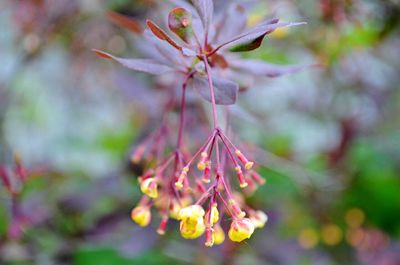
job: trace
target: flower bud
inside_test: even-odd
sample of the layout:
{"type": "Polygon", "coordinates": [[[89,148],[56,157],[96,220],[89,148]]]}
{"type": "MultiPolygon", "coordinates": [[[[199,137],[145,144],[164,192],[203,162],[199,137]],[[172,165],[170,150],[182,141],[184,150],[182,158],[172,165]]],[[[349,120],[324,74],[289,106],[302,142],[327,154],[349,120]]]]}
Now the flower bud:
{"type": "Polygon", "coordinates": [[[255,228],[263,228],[268,220],[268,216],[262,211],[258,210],[259,211],[256,211],[250,215],[250,218],[253,223],[255,228]]]}
{"type": "Polygon", "coordinates": [[[210,183],[211,166],[211,161],[209,160],[205,162],[205,167],[202,180],[205,183],[210,183]]]}
{"type": "Polygon", "coordinates": [[[215,204],[211,207],[210,216],[210,224],[213,225],[218,222],[219,218],[219,212],[217,208],[217,205],[215,204]]]}
{"type": "Polygon", "coordinates": [[[251,236],[254,231],[254,225],[252,221],[248,218],[242,218],[244,219],[240,219],[234,220],[231,224],[230,229],[228,233],[230,240],[236,242],[240,242],[251,237],[251,236]]]}
{"type": "Polygon", "coordinates": [[[183,187],[183,183],[185,180],[187,176],[187,174],[189,170],[189,169],[186,165],[182,170],[177,181],[176,183],[175,181],[175,187],[179,190],[181,190],[183,187]]]}
{"type": "Polygon", "coordinates": [[[252,170],[250,173],[250,175],[258,185],[262,185],[266,183],[266,180],[259,175],[256,171],[252,170]]]}
{"type": "Polygon", "coordinates": [[[142,227],[146,227],[150,222],[151,218],[151,213],[149,207],[143,206],[136,206],[131,212],[131,219],[140,226],[142,227]]]}
{"type": "Polygon", "coordinates": [[[149,178],[154,174],[154,170],[150,169],[151,170],[147,170],[146,173],[145,171],[143,175],[138,178],[139,182],[140,183],[145,180],[149,178]]]}
{"type": "Polygon", "coordinates": [[[225,239],[225,234],[222,228],[219,224],[217,224],[213,227],[214,229],[214,234],[213,232],[214,240],[214,244],[218,245],[223,243],[225,239]]]}
{"type": "Polygon", "coordinates": [[[250,161],[242,154],[240,150],[236,150],[235,153],[240,161],[242,162],[245,167],[246,170],[250,170],[253,167],[254,163],[255,162],[250,161]]]}
{"type": "Polygon", "coordinates": [[[205,213],[203,208],[199,205],[192,205],[181,209],[179,213],[179,219],[181,220],[180,225],[180,229],[182,237],[186,239],[193,239],[197,238],[203,234],[205,230],[205,226],[203,217],[205,213]]]}
{"type": "Polygon", "coordinates": [[[244,194],[248,197],[252,195],[257,189],[258,186],[257,185],[254,181],[253,179],[248,177],[248,174],[246,174],[246,178],[248,185],[244,190],[244,194]]]}
{"type": "Polygon", "coordinates": [[[233,214],[234,214],[238,217],[241,218],[245,217],[246,213],[243,211],[241,209],[236,202],[232,199],[230,200],[229,201],[229,205],[230,203],[231,207],[233,214]]]}
{"type": "Polygon", "coordinates": [[[179,213],[179,220],[187,219],[188,218],[192,218],[203,217],[205,213],[204,209],[199,205],[195,204],[181,209],[179,213]]]}
{"type": "Polygon", "coordinates": [[[197,168],[202,171],[205,170],[206,166],[206,160],[208,156],[209,155],[205,152],[202,152],[201,154],[201,158],[198,164],[197,163],[197,168]]]}
{"type": "Polygon", "coordinates": [[[174,199],[172,200],[171,201],[169,207],[169,216],[174,219],[179,220],[179,213],[181,209],[181,207],[179,203],[174,199]]]}
{"type": "Polygon", "coordinates": [[[162,217],[160,224],[157,230],[157,233],[160,235],[164,235],[166,231],[168,222],[168,216],[163,216],[165,217],[162,217]]]}
{"type": "Polygon", "coordinates": [[[239,183],[241,188],[244,188],[248,186],[248,183],[246,181],[243,173],[240,166],[236,166],[238,167],[235,167],[235,171],[236,171],[239,183]]]}
{"type": "Polygon", "coordinates": [[[206,240],[205,245],[205,246],[210,247],[212,247],[214,244],[215,239],[214,235],[214,231],[213,228],[210,227],[206,228],[205,235],[206,240]]]}
{"type": "Polygon", "coordinates": [[[147,178],[141,182],[141,191],[145,194],[151,198],[157,198],[158,196],[157,183],[155,179],[156,178],[147,178]]]}

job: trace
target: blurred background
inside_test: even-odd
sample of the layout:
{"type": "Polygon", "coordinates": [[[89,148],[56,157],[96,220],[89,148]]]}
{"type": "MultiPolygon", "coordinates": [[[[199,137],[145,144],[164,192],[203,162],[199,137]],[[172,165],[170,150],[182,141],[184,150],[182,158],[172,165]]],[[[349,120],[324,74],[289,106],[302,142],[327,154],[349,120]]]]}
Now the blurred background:
{"type": "MultiPolygon", "coordinates": [[[[106,10],[113,10],[143,21],[147,17],[153,18],[160,14],[163,1],[147,0],[1,0],[0,8],[0,165],[26,171],[27,181],[22,185],[17,208],[5,185],[0,186],[0,264],[80,265],[171,264],[314,264],[329,265],[342,264],[400,265],[400,259],[400,23],[400,0],[238,1],[249,7],[249,24],[268,14],[273,14],[285,21],[308,21],[306,26],[277,31],[265,40],[261,48],[244,56],[281,64],[300,63],[321,63],[323,67],[275,79],[257,80],[252,89],[240,95],[239,105],[243,108],[236,123],[241,139],[252,142],[265,149],[264,166],[260,171],[268,182],[247,200],[250,204],[269,213],[269,222],[263,230],[257,231],[249,241],[238,246],[229,243],[206,250],[201,240],[189,242],[180,238],[176,224],[172,224],[166,236],[160,238],[155,232],[157,223],[143,230],[129,220],[129,212],[140,197],[135,173],[128,169],[128,157],[135,140],[154,113],[154,107],[142,96],[150,77],[132,72],[93,56],[92,48],[107,50],[119,55],[135,57],[134,35],[106,20],[106,10]]],[[[215,1],[217,8],[223,8],[227,1],[215,1]]]]}

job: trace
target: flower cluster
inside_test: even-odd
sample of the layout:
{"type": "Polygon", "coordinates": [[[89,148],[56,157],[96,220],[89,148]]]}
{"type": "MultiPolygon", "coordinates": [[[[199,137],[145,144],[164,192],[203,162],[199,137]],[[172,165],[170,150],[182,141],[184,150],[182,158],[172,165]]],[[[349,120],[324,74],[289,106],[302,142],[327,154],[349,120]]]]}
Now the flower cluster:
{"type": "Polygon", "coordinates": [[[255,163],[231,141],[229,122],[224,130],[219,126],[217,105],[230,105],[235,103],[240,86],[234,81],[238,72],[267,76],[277,76],[296,71],[301,68],[294,66],[286,67],[272,65],[259,61],[239,59],[232,53],[255,50],[260,46],[264,37],[279,28],[293,26],[301,23],[280,23],[278,19],[271,19],[263,21],[254,28],[246,29],[246,20],[245,10],[241,5],[233,4],[213,21],[214,9],[212,0],[193,0],[191,5],[187,2],[181,1],[182,7],[176,7],[168,14],[168,29],[179,38],[175,39],[150,19],[146,22],[148,30],[143,30],[139,23],[115,13],[111,13],[111,20],[130,29],[148,42],[146,52],[152,59],[130,59],[120,58],[99,50],[94,50],[99,57],[114,60],[131,69],[155,75],[172,75],[175,82],[169,85],[171,91],[175,91],[178,82],[182,86],[180,100],[170,100],[178,103],[180,107],[176,146],[172,147],[169,143],[171,126],[166,117],[170,114],[171,106],[166,107],[160,128],[137,144],[131,156],[131,163],[144,165],[143,174],[138,178],[143,197],[131,213],[132,220],[142,227],[149,225],[151,218],[151,208],[156,208],[162,218],[157,231],[161,235],[165,233],[170,219],[177,219],[180,223],[180,231],[183,238],[192,240],[205,234],[205,245],[209,247],[222,243],[225,239],[225,233],[221,221],[226,215],[231,222],[227,233],[230,241],[239,242],[250,238],[256,228],[263,228],[268,218],[264,212],[252,209],[245,201],[242,193],[234,191],[237,185],[248,194],[266,182],[257,172],[255,163]],[[186,93],[195,90],[212,105],[212,127],[210,133],[204,135],[200,132],[207,130],[201,126],[184,130],[187,117],[186,93]],[[204,136],[205,142],[185,141],[185,135],[198,139],[204,136]]]}

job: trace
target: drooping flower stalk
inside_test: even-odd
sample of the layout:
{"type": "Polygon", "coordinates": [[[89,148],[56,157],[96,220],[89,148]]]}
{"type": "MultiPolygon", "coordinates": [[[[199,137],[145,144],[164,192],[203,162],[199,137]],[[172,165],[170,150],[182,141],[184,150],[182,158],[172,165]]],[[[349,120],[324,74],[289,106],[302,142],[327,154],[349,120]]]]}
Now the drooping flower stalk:
{"type": "MultiPolygon", "coordinates": [[[[214,9],[212,0],[192,0],[193,7],[198,16],[179,6],[171,10],[168,15],[168,27],[180,40],[175,40],[165,31],[151,20],[147,20],[148,35],[139,30],[136,34],[142,34],[148,42],[154,46],[155,59],[130,59],[120,58],[95,49],[96,54],[103,58],[114,60],[131,69],[156,75],[161,75],[170,73],[184,77],[181,87],[179,121],[177,128],[176,147],[168,147],[169,131],[176,131],[170,127],[167,134],[163,128],[168,126],[164,120],[159,130],[139,144],[132,156],[131,162],[137,164],[144,159],[148,160],[142,175],[138,179],[144,196],[138,205],[132,212],[132,219],[142,226],[149,225],[151,217],[150,208],[155,207],[160,212],[161,220],[157,233],[165,234],[170,218],[179,220],[181,235],[187,239],[195,239],[205,234],[205,245],[209,247],[224,242],[225,236],[221,222],[223,216],[228,215],[232,221],[228,234],[231,240],[237,242],[248,239],[256,228],[263,227],[268,218],[263,212],[254,210],[245,204],[243,196],[235,193],[233,188],[236,184],[248,194],[266,182],[256,171],[254,165],[219,126],[217,105],[230,105],[235,103],[240,86],[229,79],[235,80],[234,72],[238,70],[256,75],[276,76],[297,71],[302,67],[280,67],[262,62],[237,59],[231,60],[226,52],[250,51],[258,48],[265,37],[276,29],[298,25],[303,23],[280,23],[278,19],[267,20],[251,29],[245,30],[246,19],[243,7],[228,8],[225,15],[232,22],[237,22],[238,31],[226,36],[218,23],[212,21],[214,9]],[[186,100],[187,92],[190,88],[194,89],[205,99],[211,103],[212,119],[211,131],[205,141],[196,148],[193,155],[188,154],[193,147],[185,143],[185,134],[190,134],[186,127],[187,111],[186,100]],[[223,72],[228,79],[220,78],[223,72]],[[226,71],[227,67],[232,69],[232,73],[226,71]],[[201,22],[202,30],[197,27],[201,22]],[[151,157],[152,153],[159,154],[151,157]],[[231,179],[232,174],[237,176],[231,179]]],[[[118,16],[118,23],[132,29],[132,24],[118,16]]],[[[169,109],[164,114],[167,118],[169,109]]],[[[195,130],[200,131],[201,125],[195,130]]]]}

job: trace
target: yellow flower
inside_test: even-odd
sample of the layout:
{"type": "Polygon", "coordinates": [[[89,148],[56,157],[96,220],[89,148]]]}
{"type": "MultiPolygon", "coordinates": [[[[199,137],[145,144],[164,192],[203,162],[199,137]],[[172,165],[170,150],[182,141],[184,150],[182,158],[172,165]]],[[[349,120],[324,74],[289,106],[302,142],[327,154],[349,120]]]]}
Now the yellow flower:
{"type": "Polygon", "coordinates": [[[147,178],[141,182],[141,191],[145,194],[151,198],[157,198],[158,196],[157,183],[155,179],[153,178],[147,178]]]}
{"type": "Polygon", "coordinates": [[[169,212],[169,216],[174,219],[179,220],[179,213],[181,209],[181,208],[180,204],[175,200],[173,200],[170,205],[169,212]]]}
{"type": "Polygon", "coordinates": [[[225,239],[225,234],[222,228],[219,224],[217,224],[213,227],[214,229],[214,235],[213,233],[214,239],[214,244],[218,245],[223,243],[225,239]]]}
{"type": "Polygon", "coordinates": [[[214,205],[214,206],[211,207],[210,217],[210,221],[211,225],[213,225],[217,223],[219,219],[219,212],[217,208],[218,207],[214,205]]]}
{"type": "Polygon", "coordinates": [[[263,228],[268,220],[268,216],[262,211],[258,210],[259,211],[255,211],[250,217],[250,218],[253,223],[255,228],[263,228]]]}
{"type": "Polygon", "coordinates": [[[150,222],[151,218],[151,212],[149,208],[145,206],[136,206],[131,212],[131,219],[140,226],[143,227],[147,226],[150,222]]]}
{"type": "Polygon", "coordinates": [[[250,238],[250,237],[254,231],[254,225],[252,221],[248,218],[242,218],[244,219],[240,219],[234,220],[231,224],[230,229],[228,234],[230,239],[235,242],[240,242],[246,239],[250,238]]]}
{"type": "Polygon", "coordinates": [[[203,208],[199,205],[192,205],[181,209],[178,216],[181,221],[180,224],[180,229],[182,237],[186,239],[193,239],[197,238],[203,234],[205,230],[205,226],[203,217],[205,213],[203,208]]]}

